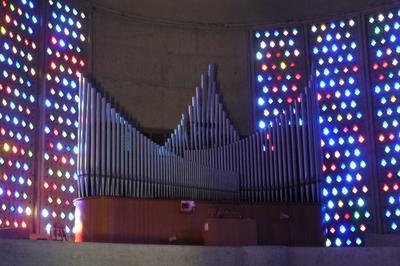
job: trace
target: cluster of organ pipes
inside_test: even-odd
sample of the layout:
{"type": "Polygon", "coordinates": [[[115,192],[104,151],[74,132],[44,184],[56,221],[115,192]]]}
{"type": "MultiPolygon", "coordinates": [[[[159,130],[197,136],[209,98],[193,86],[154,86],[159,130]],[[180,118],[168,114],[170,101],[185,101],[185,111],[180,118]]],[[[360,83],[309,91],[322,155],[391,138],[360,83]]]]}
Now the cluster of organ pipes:
{"type": "Polygon", "coordinates": [[[319,184],[319,152],[316,148],[319,144],[316,125],[313,121],[312,110],[316,105],[311,94],[304,93],[299,97],[298,101],[291,105],[272,121],[263,132],[258,132],[250,136],[216,148],[197,150],[185,150],[183,157],[191,161],[216,169],[232,171],[238,174],[240,186],[240,197],[241,201],[260,202],[306,202],[315,203],[320,201],[319,184]]]}
{"type": "Polygon", "coordinates": [[[317,103],[307,90],[292,104],[269,123],[265,130],[241,139],[224,110],[218,91],[215,66],[210,64],[207,75],[201,75],[201,84],[178,125],[163,145],[158,145],[143,135],[131,122],[122,115],[122,110],[112,105],[113,101],[94,88],[85,77],[80,80],[78,179],[79,197],[100,196],[142,197],[168,199],[219,200],[259,202],[279,201],[292,202],[319,202],[319,151],[315,148],[319,145],[315,118],[317,103]]]}
{"type": "Polygon", "coordinates": [[[166,148],[183,157],[184,150],[197,150],[223,146],[235,142],[239,140],[239,135],[224,109],[220,96],[218,93],[217,71],[215,65],[210,64],[208,68],[208,74],[202,74],[201,77],[200,87],[196,87],[195,96],[192,97],[191,103],[188,107],[186,113],[182,113],[180,122],[177,127],[171,134],[164,144],[166,148]]]}
{"type": "Polygon", "coordinates": [[[78,192],[80,197],[95,196],[113,196],[140,197],[170,199],[189,198],[199,200],[234,200],[238,199],[239,186],[237,173],[230,171],[210,168],[185,159],[176,154],[166,147],[155,143],[141,133],[112,105],[110,100],[94,87],[88,80],[83,78],[80,82],[80,89],[78,144],[78,192]]]}

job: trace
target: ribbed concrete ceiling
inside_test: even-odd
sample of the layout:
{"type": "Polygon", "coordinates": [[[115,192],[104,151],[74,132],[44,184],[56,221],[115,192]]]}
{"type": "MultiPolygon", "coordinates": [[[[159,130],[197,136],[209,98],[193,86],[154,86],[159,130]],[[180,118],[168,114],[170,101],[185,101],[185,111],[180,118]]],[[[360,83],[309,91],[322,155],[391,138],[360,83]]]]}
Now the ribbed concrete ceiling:
{"type": "Polygon", "coordinates": [[[342,14],[392,3],[398,2],[398,0],[88,0],[96,7],[125,15],[159,21],[182,23],[196,23],[239,24],[252,24],[275,23],[301,19],[306,18],[321,17],[342,14]]]}

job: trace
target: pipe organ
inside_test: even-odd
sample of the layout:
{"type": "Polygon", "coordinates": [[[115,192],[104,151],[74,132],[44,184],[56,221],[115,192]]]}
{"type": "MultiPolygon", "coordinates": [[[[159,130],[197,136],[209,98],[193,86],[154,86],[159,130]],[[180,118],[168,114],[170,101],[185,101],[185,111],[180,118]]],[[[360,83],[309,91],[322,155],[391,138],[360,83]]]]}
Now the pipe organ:
{"type": "Polygon", "coordinates": [[[243,201],[254,202],[319,202],[319,162],[317,147],[319,145],[316,127],[316,123],[313,119],[317,104],[314,99],[307,90],[263,131],[241,139],[224,109],[218,90],[217,74],[215,65],[209,65],[208,73],[201,76],[201,82],[186,112],[182,114],[180,122],[163,145],[158,145],[143,135],[121,108],[114,105],[112,99],[94,87],[87,78],[80,79],[79,128],[78,188],[80,197],[99,196],[140,197],[144,198],[243,201]]]}

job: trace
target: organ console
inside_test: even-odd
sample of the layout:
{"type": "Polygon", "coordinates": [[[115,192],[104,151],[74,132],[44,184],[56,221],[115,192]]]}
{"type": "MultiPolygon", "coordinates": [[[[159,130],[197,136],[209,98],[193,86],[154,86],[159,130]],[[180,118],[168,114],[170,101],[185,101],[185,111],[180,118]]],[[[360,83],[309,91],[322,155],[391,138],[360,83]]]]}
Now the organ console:
{"type": "Polygon", "coordinates": [[[258,202],[306,202],[317,203],[320,199],[319,191],[318,142],[315,117],[317,104],[306,88],[301,96],[271,121],[263,131],[244,138],[240,137],[224,109],[218,90],[217,72],[215,65],[209,65],[208,73],[201,76],[200,86],[196,88],[195,95],[176,127],[163,145],[157,144],[142,134],[123,109],[115,105],[113,100],[100,91],[86,78],[81,78],[79,89],[80,101],[79,105],[78,160],[78,183],[79,197],[107,196],[165,199],[177,199],[258,202]]]}

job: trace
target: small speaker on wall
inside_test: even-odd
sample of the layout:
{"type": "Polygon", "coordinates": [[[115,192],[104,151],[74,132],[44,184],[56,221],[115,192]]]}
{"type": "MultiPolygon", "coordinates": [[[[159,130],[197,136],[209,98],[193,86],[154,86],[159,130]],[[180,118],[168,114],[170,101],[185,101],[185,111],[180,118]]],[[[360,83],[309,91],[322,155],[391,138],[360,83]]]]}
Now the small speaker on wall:
{"type": "Polygon", "coordinates": [[[193,213],[195,210],[196,206],[195,201],[185,200],[181,200],[180,205],[180,212],[187,213],[193,213]]]}

